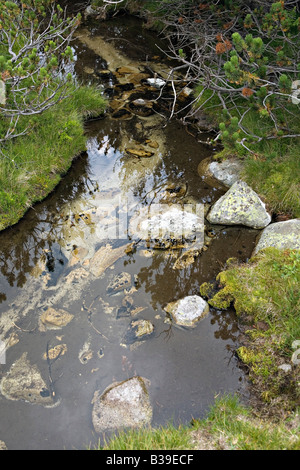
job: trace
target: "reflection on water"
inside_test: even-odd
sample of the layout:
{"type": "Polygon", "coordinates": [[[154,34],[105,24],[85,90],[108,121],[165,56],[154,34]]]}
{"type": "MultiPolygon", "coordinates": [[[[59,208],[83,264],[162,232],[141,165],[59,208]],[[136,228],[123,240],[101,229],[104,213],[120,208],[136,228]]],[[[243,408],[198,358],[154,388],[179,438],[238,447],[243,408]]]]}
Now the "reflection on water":
{"type": "MultiPolygon", "coordinates": [[[[233,313],[213,310],[193,330],[172,325],[163,310],[165,305],[184,296],[198,294],[201,283],[213,279],[229,257],[237,256],[245,261],[252,251],[257,231],[239,228],[214,227],[214,235],[208,248],[185,269],[173,269],[178,251],[150,250],[143,241],[115,260],[102,277],[93,277],[89,270],[92,257],[100,247],[109,243],[114,249],[131,243],[126,237],[126,226],[118,239],[112,235],[123,206],[148,205],[160,200],[169,186],[185,189],[179,195],[182,201],[195,201],[202,204],[213,203],[223,192],[209,186],[196,174],[199,161],[208,156],[208,150],[202,146],[177,122],[169,123],[166,128],[162,116],[143,118],[135,116],[129,121],[114,120],[108,116],[104,120],[92,121],[87,125],[88,145],[87,152],[80,155],[53,194],[29,211],[20,223],[0,234],[0,333],[2,338],[14,337],[18,340],[7,350],[7,364],[0,366],[0,378],[7,373],[13,363],[26,351],[32,364],[36,364],[46,380],[51,383],[59,400],[58,406],[48,409],[20,401],[13,402],[0,395],[1,426],[0,437],[10,449],[40,449],[83,448],[98,441],[91,423],[91,401],[95,390],[103,390],[114,381],[120,381],[137,374],[151,380],[150,395],[154,411],[153,426],[172,420],[188,422],[193,418],[204,416],[217,394],[225,392],[245,392],[244,375],[238,368],[233,352],[239,333],[233,313]],[[39,315],[49,307],[65,309],[74,315],[72,322],[62,330],[39,331],[39,315]],[[132,319],[148,319],[154,325],[154,335],[145,341],[125,342],[132,319]],[[157,143],[152,158],[130,157],[125,150],[135,142],[142,143],[146,139],[157,143]],[[107,289],[114,276],[125,271],[130,274],[132,282],[126,293],[108,294],[107,289]],[[66,353],[49,365],[43,358],[46,350],[62,343],[66,346],[66,353]]],[[[124,33],[124,26],[107,24],[109,38],[124,33]]],[[[85,49],[85,64],[91,66],[96,56],[85,49]]],[[[131,36],[128,40],[132,45],[136,22],[128,25],[131,36]]],[[[139,47],[149,48],[149,44],[141,40],[139,47]]]]}

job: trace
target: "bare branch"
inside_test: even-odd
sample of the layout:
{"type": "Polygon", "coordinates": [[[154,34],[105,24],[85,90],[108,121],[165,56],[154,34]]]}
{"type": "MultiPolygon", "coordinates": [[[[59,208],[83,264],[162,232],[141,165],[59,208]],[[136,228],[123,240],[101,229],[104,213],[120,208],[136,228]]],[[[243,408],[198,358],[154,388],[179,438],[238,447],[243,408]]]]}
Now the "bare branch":
{"type": "MultiPolygon", "coordinates": [[[[189,80],[190,86],[199,89],[199,97],[192,102],[200,109],[205,108],[218,97],[218,105],[214,101],[213,107],[221,106],[231,119],[238,115],[238,130],[241,138],[235,141],[246,149],[245,138],[250,137],[259,142],[264,138],[271,139],[281,136],[298,137],[298,133],[293,130],[294,120],[289,118],[290,129],[283,128],[282,122],[294,114],[292,109],[300,109],[295,102],[292,85],[298,77],[298,65],[300,61],[300,38],[299,31],[300,11],[299,2],[292,0],[277,3],[267,0],[253,0],[249,2],[234,0],[232,10],[226,8],[227,2],[220,0],[205,1],[201,2],[190,0],[164,0],[164,2],[156,1],[157,9],[156,18],[164,23],[163,34],[169,42],[169,49],[166,53],[167,58],[178,61],[185,79],[189,80]],[[263,137],[248,129],[246,123],[250,111],[256,112],[259,119],[263,118],[268,123],[265,127],[267,134],[263,137]]],[[[176,94],[174,88],[174,79],[172,73],[168,79],[174,93],[174,100],[171,109],[171,117],[175,115],[176,94]]],[[[195,114],[195,106],[190,109],[187,117],[195,114]]]]}

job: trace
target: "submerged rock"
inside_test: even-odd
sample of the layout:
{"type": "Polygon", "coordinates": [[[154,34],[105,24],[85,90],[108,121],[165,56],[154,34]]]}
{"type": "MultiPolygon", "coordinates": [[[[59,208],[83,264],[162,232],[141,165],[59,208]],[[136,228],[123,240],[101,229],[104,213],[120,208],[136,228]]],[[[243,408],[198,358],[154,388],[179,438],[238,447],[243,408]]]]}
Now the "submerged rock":
{"type": "Polygon", "coordinates": [[[114,277],[107,287],[107,293],[111,295],[119,292],[131,286],[132,280],[131,281],[131,276],[130,274],[126,272],[122,272],[114,277]]]}
{"type": "Polygon", "coordinates": [[[93,352],[90,348],[90,344],[87,340],[87,342],[85,342],[82,348],[79,352],[78,359],[79,357],[79,360],[82,364],[86,364],[93,356],[93,352]]]}
{"type": "Polygon", "coordinates": [[[139,116],[145,117],[149,116],[154,113],[153,108],[153,102],[142,99],[137,99],[128,104],[128,106],[129,110],[133,113],[139,116]]]}
{"type": "Polygon", "coordinates": [[[0,386],[0,391],[7,399],[14,400],[24,400],[31,403],[49,406],[54,404],[51,393],[42,377],[40,372],[36,366],[30,364],[27,358],[27,353],[24,353],[19,360],[16,361],[12,366],[10,370],[2,380],[0,386]]]}
{"type": "Polygon", "coordinates": [[[132,321],[128,330],[125,336],[125,343],[130,344],[136,341],[144,340],[154,333],[154,326],[149,320],[141,319],[140,320],[132,321]]]}
{"type": "Polygon", "coordinates": [[[125,151],[130,155],[140,158],[148,158],[153,156],[154,154],[154,152],[148,151],[145,149],[141,147],[142,148],[126,148],[125,151]]]}
{"type": "Polygon", "coordinates": [[[99,391],[95,392],[92,402],[93,406],[92,416],[92,420],[95,431],[98,433],[108,430],[118,430],[129,427],[136,428],[142,427],[151,423],[153,413],[149,397],[148,389],[149,381],[141,377],[137,376],[121,382],[114,383],[107,388],[101,395],[99,391]]]}
{"type": "Polygon", "coordinates": [[[182,198],[186,195],[187,191],[187,184],[185,183],[170,183],[163,187],[159,194],[158,193],[159,202],[164,203],[170,203],[175,202],[182,198]]]}
{"type": "Polygon", "coordinates": [[[300,249],[300,219],[294,219],[286,221],[278,222],[270,225],[263,230],[261,234],[258,242],[254,250],[254,254],[263,249],[269,247],[274,247],[280,249],[292,249],[290,250],[300,249]]]}
{"type": "Polygon", "coordinates": [[[139,69],[135,67],[125,66],[121,66],[116,69],[116,72],[121,75],[126,75],[130,74],[139,73],[139,69]]]}
{"type": "Polygon", "coordinates": [[[267,211],[264,204],[256,193],[243,181],[238,181],[214,204],[207,216],[208,221],[213,224],[230,225],[242,225],[257,229],[265,228],[271,221],[271,216],[267,211]]]}
{"type": "Polygon", "coordinates": [[[45,331],[51,329],[59,329],[67,325],[74,317],[74,315],[70,314],[62,309],[55,310],[54,308],[50,307],[40,316],[39,322],[40,330],[45,331]]]}
{"type": "Polygon", "coordinates": [[[43,354],[43,359],[46,360],[50,359],[51,360],[57,359],[59,357],[63,355],[67,352],[67,345],[65,344],[59,344],[48,350],[48,352],[43,354]]]}
{"type": "Polygon", "coordinates": [[[80,246],[78,246],[72,250],[71,255],[69,262],[69,266],[73,266],[78,263],[83,261],[88,255],[89,254],[89,250],[87,248],[80,246]]]}
{"type": "Polygon", "coordinates": [[[72,284],[79,284],[86,281],[89,275],[88,271],[82,267],[72,270],[64,279],[64,283],[67,285],[72,284]]]}
{"type": "Polygon", "coordinates": [[[125,247],[123,246],[113,249],[111,245],[107,245],[101,247],[95,254],[90,261],[89,268],[90,272],[97,277],[101,276],[106,270],[108,268],[114,264],[118,259],[125,255],[125,247]]]}
{"type": "Polygon", "coordinates": [[[114,119],[118,119],[127,120],[132,118],[133,117],[131,112],[125,108],[121,108],[117,110],[112,114],[112,118],[114,119]]]}
{"type": "Polygon", "coordinates": [[[172,269],[183,269],[189,266],[194,263],[195,259],[198,257],[201,252],[201,250],[190,249],[182,253],[178,259],[175,262],[172,269]]]}
{"type": "Polygon", "coordinates": [[[209,311],[209,306],[207,302],[199,296],[194,295],[185,297],[177,301],[169,303],[164,309],[164,310],[171,315],[176,324],[189,327],[194,327],[196,323],[207,315],[209,311]]]}

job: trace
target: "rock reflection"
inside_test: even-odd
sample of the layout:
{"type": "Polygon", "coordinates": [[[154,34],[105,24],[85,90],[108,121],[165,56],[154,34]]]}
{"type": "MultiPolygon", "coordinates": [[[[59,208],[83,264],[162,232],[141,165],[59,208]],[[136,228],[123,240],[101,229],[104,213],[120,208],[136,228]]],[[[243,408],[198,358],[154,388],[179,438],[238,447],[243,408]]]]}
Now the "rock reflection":
{"type": "Polygon", "coordinates": [[[216,326],[216,330],[214,334],[216,339],[229,340],[229,339],[235,342],[237,338],[240,333],[237,323],[236,319],[236,315],[233,309],[226,311],[221,311],[210,308],[211,320],[211,324],[216,326]]]}

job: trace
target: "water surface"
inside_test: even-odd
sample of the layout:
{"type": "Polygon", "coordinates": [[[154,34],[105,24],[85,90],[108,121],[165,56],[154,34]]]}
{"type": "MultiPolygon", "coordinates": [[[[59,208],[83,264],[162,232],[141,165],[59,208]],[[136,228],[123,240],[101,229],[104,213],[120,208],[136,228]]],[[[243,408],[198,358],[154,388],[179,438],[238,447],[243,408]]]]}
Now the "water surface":
{"type": "MultiPolygon", "coordinates": [[[[213,280],[229,257],[237,257],[243,261],[249,259],[258,231],[237,227],[211,227],[213,235],[211,245],[186,269],[173,269],[178,252],[148,249],[145,243],[139,243],[134,250],[116,261],[100,278],[90,277],[67,283],[67,276],[79,269],[88,267],[89,260],[100,247],[109,243],[113,248],[131,243],[127,237],[113,237],[113,219],[122,205],[148,205],[156,201],[170,183],[185,187],[185,200],[210,205],[225,191],[211,186],[197,174],[198,162],[211,155],[211,150],[200,144],[185,126],[175,120],[168,123],[162,116],[155,114],[147,118],[134,115],[130,120],[113,119],[108,112],[105,118],[87,123],[88,146],[86,151],[76,159],[70,171],[47,199],[30,210],[18,224],[0,234],[0,332],[3,339],[15,334],[19,341],[7,350],[6,364],[0,366],[1,377],[8,372],[12,364],[26,351],[31,363],[37,365],[47,383],[51,383],[55,392],[56,406],[48,408],[19,401],[12,401],[0,395],[0,437],[10,449],[81,449],[98,442],[100,437],[92,430],[92,400],[95,390],[103,390],[114,381],[121,381],[138,374],[150,380],[150,397],[153,408],[153,425],[157,426],[170,421],[188,423],[194,418],[204,417],[218,394],[238,392],[246,398],[247,386],[243,372],[239,368],[234,353],[238,340],[239,332],[233,311],[222,312],[214,309],[193,329],[181,328],[169,322],[163,307],[168,303],[188,295],[199,294],[199,286],[206,281],[213,280]],[[61,330],[39,331],[39,315],[50,306],[64,309],[74,315],[72,322],[61,330]],[[132,275],[131,297],[132,309],[140,309],[134,318],[122,306],[126,292],[108,296],[107,287],[114,276],[125,271],[132,275]],[[150,338],[132,343],[125,342],[131,321],[143,318],[151,321],[156,329],[150,338]],[[154,141],[158,144],[153,157],[143,160],[128,156],[125,150],[130,144],[146,140],[154,141]],[[110,223],[100,227],[87,217],[105,205],[117,208],[108,215],[110,223]],[[65,343],[68,351],[50,365],[43,357],[46,349],[65,343]],[[73,254],[85,248],[84,256],[76,264],[73,254]]],[[[121,18],[99,25],[92,23],[81,32],[84,39],[76,43],[78,78],[97,82],[101,93],[110,85],[96,76],[95,70],[125,66],[145,67],[145,60],[150,67],[162,66],[162,53],[156,46],[158,40],[155,35],[142,29],[139,20],[121,18]],[[116,49],[111,63],[96,52],[97,37],[116,49]]]]}

